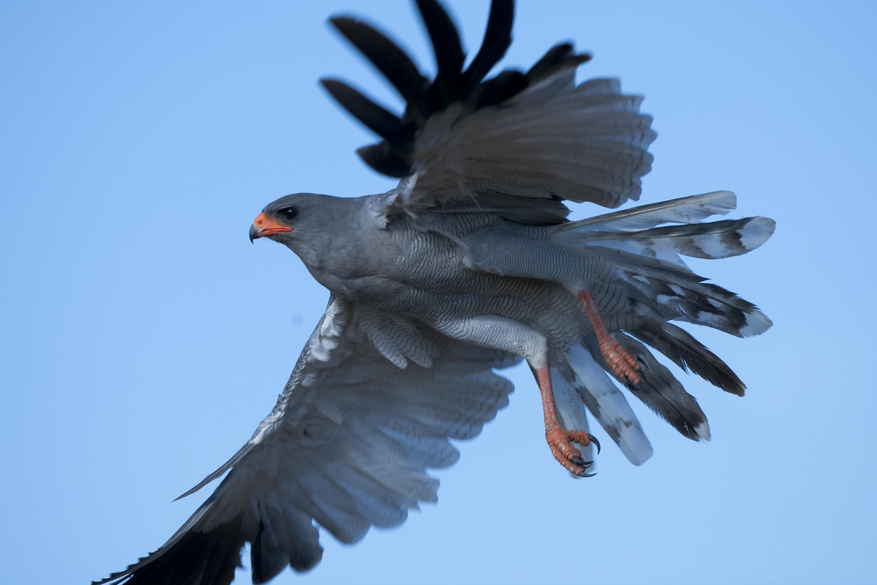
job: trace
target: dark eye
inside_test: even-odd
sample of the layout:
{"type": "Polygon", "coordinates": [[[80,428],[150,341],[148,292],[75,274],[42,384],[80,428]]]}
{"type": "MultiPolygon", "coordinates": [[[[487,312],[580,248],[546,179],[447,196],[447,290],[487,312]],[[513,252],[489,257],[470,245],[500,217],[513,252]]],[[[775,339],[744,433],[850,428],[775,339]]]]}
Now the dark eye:
{"type": "Polygon", "coordinates": [[[297,216],[298,212],[297,207],[289,207],[281,209],[277,214],[285,220],[290,221],[292,220],[297,216]]]}

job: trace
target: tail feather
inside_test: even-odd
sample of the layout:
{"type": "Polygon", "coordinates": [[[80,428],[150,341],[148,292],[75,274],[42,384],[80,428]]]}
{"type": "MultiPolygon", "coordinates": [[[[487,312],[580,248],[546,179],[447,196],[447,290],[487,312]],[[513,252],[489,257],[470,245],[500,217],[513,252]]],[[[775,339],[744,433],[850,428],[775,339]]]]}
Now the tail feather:
{"type": "Polygon", "coordinates": [[[574,387],[578,392],[587,408],[633,465],[640,465],[651,457],[653,450],[639,422],[622,393],[593,358],[588,350],[580,345],[571,349],[565,355],[567,363],[575,373],[579,381],[574,387]]]}
{"type": "Polygon", "coordinates": [[[751,217],[738,220],[723,220],[717,222],[660,227],[629,232],[609,231],[586,231],[575,233],[579,245],[596,246],[624,251],[657,259],[681,267],[687,267],[678,255],[707,259],[720,259],[745,254],[761,246],[773,233],[776,223],[769,218],[759,217],[751,217]]]}
{"type": "Polygon", "coordinates": [[[742,397],[746,387],[728,365],[686,331],[672,324],[645,320],[641,326],[629,333],[662,353],[682,369],[696,374],[722,390],[742,397]]]}
{"type": "Polygon", "coordinates": [[[633,239],[640,241],[657,240],[665,242],[680,254],[691,257],[710,259],[720,259],[745,254],[761,246],[774,233],[775,223],[772,219],[761,217],[751,217],[738,220],[725,220],[708,223],[656,228],[633,234],[633,239]]]}
{"type": "Polygon", "coordinates": [[[772,326],[772,321],[754,305],[734,293],[716,285],[703,283],[703,278],[688,271],[673,267],[665,263],[652,262],[625,252],[615,251],[611,259],[618,269],[621,279],[647,297],[661,320],[680,320],[711,327],[738,337],[748,337],[761,334],[772,326]]]}
{"type": "Polygon", "coordinates": [[[640,381],[636,383],[624,383],[629,391],[683,435],[692,440],[708,440],[710,436],[709,424],[705,415],[694,397],[688,394],[666,367],[659,363],[644,345],[624,334],[616,333],[616,340],[638,356],[640,381]]]}

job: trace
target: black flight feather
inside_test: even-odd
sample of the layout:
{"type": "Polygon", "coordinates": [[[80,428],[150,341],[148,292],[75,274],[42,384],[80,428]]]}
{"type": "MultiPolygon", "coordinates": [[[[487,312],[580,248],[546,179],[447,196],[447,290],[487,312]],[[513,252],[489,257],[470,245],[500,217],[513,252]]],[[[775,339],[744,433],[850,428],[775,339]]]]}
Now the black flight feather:
{"type": "Polygon", "coordinates": [[[561,67],[570,67],[589,61],[590,54],[575,54],[572,43],[562,43],[552,48],[525,73],[515,70],[507,70],[485,81],[485,77],[504,55],[511,43],[514,14],[514,0],[492,0],[482,46],[464,72],[465,55],[458,30],[448,12],[438,0],[415,0],[432,45],[437,69],[435,79],[431,81],[421,74],[414,62],[399,46],[374,27],[358,19],[344,16],[331,17],[330,23],[380,71],[407,103],[404,115],[397,116],[346,83],[332,79],[322,79],[323,87],[350,113],[382,138],[384,142],[360,148],[357,152],[364,161],[378,173],[401,179],[411,174],[412,154],[418,130],[422,130],[430,116],[445,109],[454,102],[465,101],[476,109],[501,104],[523,91],[534,82],[551,75],[561,67]]]}
{"type": "Polygon", "coordinates": [[[411,159],[400,152],[392,149],[391,145],[386,140],[379,143],[359,148],[357,152],[364,162],[376,171],[387,176],[398,178],[403,178],[407,176],[411,173],[411,159]]]}
{"type": "Polygon", "coordinates": [[[437,70],[437,74],[431,88],[431,96],[439,102],[433,105],[437,109],[442,109],[458,99],[457,86],[465,59],[465,54],[463,50],[457,29],[447,12],[441,4],[435,0],[417,0],[417,5],[433,46],[437,70]]]}
{"type": "Polygon", "coordinates": [[[122,572],[114,574],[99,583],[105,583],[112,581],[129,585],[175,585],[181,583],[199,583],[207,585],[228,585],[232,582],[236,568],[241,566],[240,553],[245,541],[241,531],[243,519],[239,516],[234,519],[218,526],[207,532],[188,532],[166,550],[159,549],[149,557],[155,556],[154,560],[145,564],[139,563],[122,572]]]}
{"type": "Polygon", "coordinates": [[[319,80],[323,86],[336,101],[363,124],[399,149],[409,149],[413,147],[413,127],[407,131],[401,119],[396,115],[373,101],[351,86],[337,79],[326,78],[319,80]]]}
{"type": "Polygon", "coordinates": [[[429,80],[420,73],[417,67],[409,56],[385,35],[366,23],[349,17],[330,17],[330,23],[374,65],[394,87],[408,104],[408,109],[416,122],[421,123],[432,113],[428,99],[429,80]]]}
{"type": "Polygon", "coordinates": [[[529,83],[527,76],[516,70],[505,70],[496,76],[484,82],[479,88],[477,93],[476,104],[477,108],[498,104],[512,97],[527,87],[529,83]]]}
{"type": "Polygon", "coordinates": [[[573,43],[565,42],[554,46],[528,70],[526,75],[531,83],[547,76],[555,71],[558,66],[576,66],[591,60],[591,55],[586,53],[582,54],[575,54],[573,43]]]}
{"type": "Polygon", "coordinates": [[[478,84],[504,55],[511,43],[512,38],[511,34],[514,17],[514,0],[493,0],[490,11],[485,35],[480,49],[461,79],[461,88],[463,95],[468,95],[473,88],[478,84]]]}

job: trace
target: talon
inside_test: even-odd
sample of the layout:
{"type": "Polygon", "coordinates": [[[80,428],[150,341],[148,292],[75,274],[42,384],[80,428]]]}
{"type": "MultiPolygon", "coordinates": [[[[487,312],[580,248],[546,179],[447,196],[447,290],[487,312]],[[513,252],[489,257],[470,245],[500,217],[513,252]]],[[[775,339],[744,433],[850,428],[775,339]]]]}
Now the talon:
{"type": "Polygon", "coordinates": [[[586,471],[592,466],[594,465],[594,461],[585,461],[581,459],[577,462],[575,461],[573,462],[582,467],[582,471],[578,473],[581,476],[586,477],[589,475],[585,475],[586,471]]]}
{"type": "Polygon", "coordinates": [[[599,455],[601,450],[601,446],[599,441],[593,436],[589,436],[589,441],[595,445],[597,450],[597,454],[599,455]]]}
{"type": "Polygon", "coordinates": [[[596,446],[597,450],[597,454],[599,455],[601,450],[601,446],[598,440],[592,435],[583,431],[567,431],[575,435],[570,435],[570,440],[579,444],[583,446],[586,446],[592,443],[596,446]]]}
{"type": "Polygon", "coordinates": [[[585,461],[580,451],[572,446],[572,442],[587,446],[593,439],[590,435],[582,431],[574,430],[568,430],[561,428],[557,425],[552,425],[546,431],[546,438],[552,453],[557,461],[570,472],[582,477],[588,477],[587,469],[593,465],[593,461],[585,461]]]}

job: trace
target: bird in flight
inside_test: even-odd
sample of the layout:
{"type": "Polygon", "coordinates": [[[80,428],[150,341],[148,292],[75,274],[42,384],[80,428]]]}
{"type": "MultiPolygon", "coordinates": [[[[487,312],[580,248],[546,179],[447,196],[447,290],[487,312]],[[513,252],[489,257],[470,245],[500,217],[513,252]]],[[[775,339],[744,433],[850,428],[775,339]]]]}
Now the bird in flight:
{"type": "Polygon", "coordinates": [[[591,59],[568,43],[555,44],[528,70],[507,69],[486,79],[511,43],[514,1],[493,0],[482,46],[468,65],[457,29],[437,0],[415,0],[435,52],[436,78],[425,77],[407,54],[371,24],[345,15],[329,19],[336,30],[372,63],[407,103],[398,116],[340,79],[322,79],[326,92],[381,139],[357,152],[375,171],[401,180],[393,191],[351,199],[299,192],[268,203],[249,229],[250,240],[268,238],[289,247],[330,294],[326,310],[305,346],[274,409],[233,457],[184,496],[225,475],[217,489],[163,546],[140,561],[98,583],[224,585],[231,583],[245,542],[250,544],[253,583],[266,583],[288,566],[297,571],[311,570],[322,559],[318,525],[346,544],[356,542],[372,527],[399,526],[420,502],[435,502],[438,484],[426,469],[450,466],[460,455],[449,439],[470,439],[506,405],[513,385],[495,371],[526,360],[541,391],[546,439],[551,456],[574,477],[591,477],[601,444],[589,431],[588,413],[634,465],[643,464],[653,451],[621,388],[626,389],[690,440],[709,439],[709,422],[696,401],[648,348],[731,394],[742,395],[746,387],[730,368],[674,321],[706,326],[740,337],[759,335],[772,322],[749,302],[691,272],[682,257],[717,259],[748,253],[773,234],[774,220],[761,217],[703,222],[735,208],[735,194],[722,191],[640,206],[570,222],[565,201],[615,208],[641,195],[641,179],[650,169],[651,117],[639,112],[642,97],[622,94],[617,79],[592,79],[576,85],[576,68],[591,59]]]}

